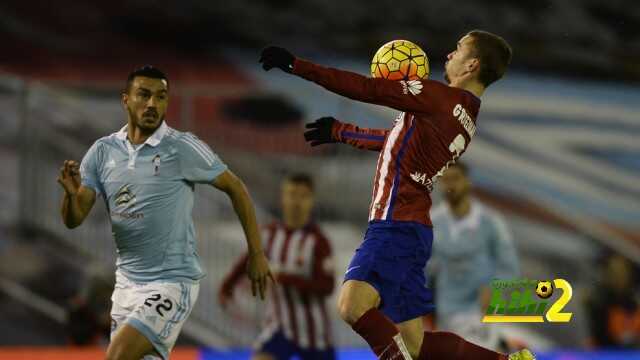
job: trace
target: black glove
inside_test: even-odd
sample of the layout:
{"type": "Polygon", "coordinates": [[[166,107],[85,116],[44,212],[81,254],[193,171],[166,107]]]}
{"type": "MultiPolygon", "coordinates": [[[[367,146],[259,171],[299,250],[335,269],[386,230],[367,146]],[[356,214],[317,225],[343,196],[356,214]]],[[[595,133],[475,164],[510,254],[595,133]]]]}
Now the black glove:
{"type": "Polygon", "coordinates": [[[311,130],[306,131],[304,134],[305,141],[309,142],[312,147],[323,144],[329,143],[333,143],[337,142],[332,136],[332,129],[334,124],[337,120],[332,117],[324,117],[316,120],[315,122],[306,124],[306,128],[311,130]]]}
{"type": "Polygon", "coordinates": [[[292,72],[295,59],[294,55],[287,50],[280,47],[270,46],[263,49],[259,61],[261,63],[264,70],[267,71],[275,67],[279,68],[284,71],[290,73],[292,72]]]}

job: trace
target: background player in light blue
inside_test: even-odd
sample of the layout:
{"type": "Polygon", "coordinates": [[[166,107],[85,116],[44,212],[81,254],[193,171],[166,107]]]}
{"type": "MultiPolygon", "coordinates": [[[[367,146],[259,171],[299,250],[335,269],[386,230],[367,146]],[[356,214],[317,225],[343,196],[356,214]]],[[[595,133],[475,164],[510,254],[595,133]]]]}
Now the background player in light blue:
{"type": "Polygon", "coordinates": [[[65,161],[58,180],[64,189],[62,205],[62,218],[68,228],[78,227],[89,213],[98,195],[102,196],[107,206],[118,251],[116,284],[112,299],[112,335],[106,359],[133,360],[161,357],[167,359],[183,324],[195,304],[199,288],[198,282],[204,275],[199,263],[196,249],[194,225],[191,216],[193,205],[195,184],[209,184],[228,194],[245,232],[249,250],[248,272],[254,295],[258,294],[264,299],[267,280],[271,275],[261,244],[253,205],[244,185],[206,144],[193,135],[172,129],[164,121],[169,98],[169,84],[166,76],[156,68],[146,66],[130,74],[121,100],[128,116],[127,124],[119,131],[95,141],[79,165],[76,161],[65,161]]]}
{"type": "Polygon", "coordinates": [[[499,336],[494,324],[481,323],[482,314],[485,310],[491,295],[489,286],[492,279],[510,279],[518,276],[519,268],[517,254],[509,231],[502,217],[472,197],[472,186],[466,165],[460,161],[449,168],[440,180],[439,186],[445,196],[446,202],[434,208],[431,213],[434,226],[434,249],[431,269],[436,271],[435,287],[436,291],[436,325],[439,330],[451,331],[478,345],[495,350],[498,344],[499,336]]]}

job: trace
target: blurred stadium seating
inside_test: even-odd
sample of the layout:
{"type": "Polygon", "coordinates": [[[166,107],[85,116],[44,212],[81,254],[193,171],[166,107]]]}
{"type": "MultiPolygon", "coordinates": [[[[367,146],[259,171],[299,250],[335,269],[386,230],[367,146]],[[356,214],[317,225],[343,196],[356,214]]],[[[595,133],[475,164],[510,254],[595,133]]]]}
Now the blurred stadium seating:
{"type": "MultiPolygon", "coordinates": [[[[32,12],[30,2],[0,4],[0,33],[6,41],[0,63],[0,208],[0,359],[35,358],[28,346],[63,346],[85,344],[104,346],[108,330],[101,318],[109,301],[99,284],[111,284],[116,254],[108,220],[101,202],[84,225],[70,232],[59,220],[60,189],[55,179],[63,159],[80,159],[94,140],[119,129],[125,120],[118,97],[126,74],[135,66],[150,62],[166,70],[172,83],[169,125],[194,132],[211,145],[250,188],[262,222],[278,216],[278,184],[283,175],[293,171],[307,171],[315,176],[320,197],[316,216],[335,243],[338,279],[363,235],[376,155],[339,146],[310,150],[301,137],[304,122],[329,114],[370,127],[390,127],[393,111],[340,98],[299,79],[260,71],[255,62],[258,47],[271,41],[292,45],[321,63],[366,73],[369,53],[390,38],[428,39],[424,46],[434,59],[443,58],[453,40],[471,26],[505,33],[516,50],[516,70],[489,90],[483,101],[478,134],[465,155],[479,197],[507,217],[522,259],[523,275],[532,278],[566,278],[574,287],[574,296],[567,309],[575,314],[570,324],[505,325],[502,331],[542,352],[540,359],[629,359],[640,354],[627,352],[590,352],[591,329],[608,325],[591,322],[583,302],[607,280],[599,271],[604,254],[622,254],[636,266],[640,265],[640,115],[640,66],[640,40],[638,7],[628,1],[542,1],[533,6],[500,0],[489,9],[465,1],[454,8],[446,1],[430,1],[429,11],[401,11],[387,2],[354,1],[342,5],[350,20],[334,16],[328,2],[312,1],[231,2],[222,7],[192,0],[185,0],[158,8],[153,1],[119,1],[95,5],[64,2],[70,11],[53,12],[52,3],[32,12]],[[74,338],[74,321],[90,335],[90,340],[74,338]],[[88,321],[73,310],[89,308],[88,321]],[[378,14],[384,11],[387,18],[382,24],[378,14]],[[135,25],[147,28],[136,34],[135,25]]],[[[245,288],[232,312],[222,312],[216,301],[216,290],[225,272],[244,248],[241,229],[225,196],[200,186],[194,212],[202,261],[208,269],[199,300],[178,344],[182,346],[209,346],[199,358],[242,359],[258,332],[263,307],[252,299],[245,288]]],[[[344,358],[370,359],[362,341],[333,314],[334,335],[344,358]]],[[[71,358],[72,348],[56,348],[62,358],[71,358]]],[[[196,350],[186,347],[184,358],[196,358],[196,350]]],[[[436,59],[433,78],[442,79],[436,59]]],[[[640,348],[640,328],[635,346],[640,348]]]]}

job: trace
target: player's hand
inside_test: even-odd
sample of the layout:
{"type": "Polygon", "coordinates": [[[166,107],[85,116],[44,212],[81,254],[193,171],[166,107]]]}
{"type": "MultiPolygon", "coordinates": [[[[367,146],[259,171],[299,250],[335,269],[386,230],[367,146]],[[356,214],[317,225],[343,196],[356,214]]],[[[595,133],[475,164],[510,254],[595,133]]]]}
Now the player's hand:
{"type": "Polygon", "coordinates": [[[60,173],[57,180],[61,185],[65,191],[69,195],[76,195],[81,184],[81,181],[79,169],[79,163],[75,161],[71,160],[65,160],[63,165],[60,169],[60,173]]]}
{"type": "Polygon", "coordinates": [[[323,144],[336,142],[332,135],[332,129],[334,124],[337,120],[332,117],[324,117],[316,120],[315,122],[306,124],[306,128],[311,130],[306,131],[304,134],[305,141],[309,142],[312,147],[323,144]]]}
{"type": "Polygon", "coordinates": [[[270,46],[263,49],[259,60],[264,70],[268,71],[275,67],[279,68],[284,71],[290,73],[293,71],[293,67],[295,59],[295,57],[292,53],[285,49],[280,47],[270,46]]]}
{"type": "Polygon", "coordinates": [[[264,300],[268,281],[270,278],[275,284],[275,280],[270,270],[268,261],[263,251],[261,251],[253,255],[249,255],[247,266],[247,273],[251,282],[252,294],[255,298],[259,293],[261,299],[264,300]]]}

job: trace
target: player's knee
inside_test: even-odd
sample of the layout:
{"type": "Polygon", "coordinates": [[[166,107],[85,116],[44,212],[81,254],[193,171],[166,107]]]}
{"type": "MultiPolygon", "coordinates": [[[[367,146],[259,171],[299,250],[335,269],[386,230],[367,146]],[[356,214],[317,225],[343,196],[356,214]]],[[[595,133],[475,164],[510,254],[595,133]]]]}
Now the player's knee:
{"type": "Polygon", "coordinates": [[[338,302],[338,312],[341,318],[348,324],[353,325],[369,308],[363,306],[349,297],[341,297],[338,302]]]}

